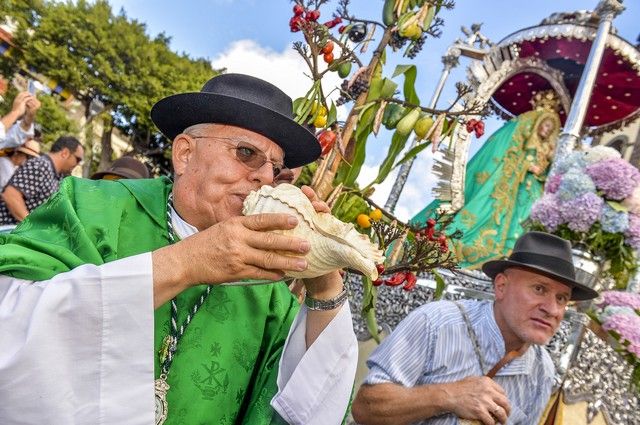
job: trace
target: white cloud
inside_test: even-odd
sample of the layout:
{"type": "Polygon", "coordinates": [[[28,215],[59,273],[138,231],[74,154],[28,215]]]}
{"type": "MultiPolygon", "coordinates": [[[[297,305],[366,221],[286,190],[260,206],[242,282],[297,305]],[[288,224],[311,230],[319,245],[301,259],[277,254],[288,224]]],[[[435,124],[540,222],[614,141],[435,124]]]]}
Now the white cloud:
{"type": "MultiPolygon", "coordinates": [[[[226,50],[213,59],[211,63],[213,68],[227,68],[228,72],[248,74],[265,80],[277,86],[294,99],[305,95],[311,86],[310,72],[304,60],[290,44],[281,52],[261,46],[255,40],[239,40],[230,44],[226,50]]],[[[325,94],[339,86],[342,80],[338,77],[337,73],[327,73],[322,81],[323,90],[325,94]]],[[[345,107],[339,107],[338,112],[338,118],[343,120],[346,115],[345,107]]],[[[336,90],[331,94],[330,99],[337,100],[338,94],[336,90]]]]}

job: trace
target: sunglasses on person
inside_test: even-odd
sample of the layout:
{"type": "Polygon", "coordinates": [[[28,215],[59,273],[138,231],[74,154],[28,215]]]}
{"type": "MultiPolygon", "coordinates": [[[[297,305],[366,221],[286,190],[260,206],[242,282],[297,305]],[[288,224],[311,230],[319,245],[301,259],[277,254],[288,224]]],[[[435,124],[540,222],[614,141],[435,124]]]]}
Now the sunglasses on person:
{"type": "Polygon", "coordinates": [[[252,170],[257,170],[264,166],[265,163],[270,163],[272,167],[274,181],[280,174],[285,167],[283,163],[277,162],[269,159],[265,153],[250,143],[243,141],[235,141],[229,138],[212,136],[189,136],[194,139],[218,139],[225,143],[232,145],[230,147],[234,152],[236,160],[252,170]]]}

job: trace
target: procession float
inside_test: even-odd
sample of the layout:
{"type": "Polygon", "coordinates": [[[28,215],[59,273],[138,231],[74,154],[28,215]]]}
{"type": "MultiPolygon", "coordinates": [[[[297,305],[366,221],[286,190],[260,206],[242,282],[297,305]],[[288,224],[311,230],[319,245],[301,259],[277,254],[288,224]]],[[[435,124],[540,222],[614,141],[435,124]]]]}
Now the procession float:
{"type": "MultiPolygon", "coordinates": [[[[386,0],[380,17],[364,19],[349,13],[349,1],[341,0],[336,11],[323,11],[324,1],[295,1],[289,29],[302,37],[294,46],[309,66],[310,88],[306,95],[294,102],[298,121],[316,129],[323,148],[322,160],[304,170],[297,184],[310,184],[328,202],[337,218],[352,223],[385,253],[385,262],[378,265],[376,280],[348,269],[347,279],[354,308],[354,327],[360,341],[362,359],[413,309],[436,299],[492,299],[492,282],[477,269],[483,262],[507,256],[518,236],[530,229],[549,231],[571,241],[579,280],[601,292],[602,296],[593,302],[571,305],[559,331],[547,347],[557,367],[557,387],[542,421],[546,424],[640,424],[640,300],[637,250],[640,246],[640,172],[611,147],[589,145],[603,134],[632,124],[640,115],[640,51],[617,34],[612,22],[625,8],[616,0],[602,0],[593,11],[555,13],[534,26],[519,30],[494,44],[482,34],[480,24],[463,29],[465,37],[454,42],[442,57],[443,69],[430,102],[422,105],[415,90],[416,65],[397,65],[391,74],[386,68],[391,54],[414,60],[430,37],[438,36],[443,22],[438,13],[454,4],[446,1],[386,0]],[[432,172],[439,176],[435,200],[405,224],[393,214],[417,154],[436,156],[432,172]],[[367,185],[357,184],[369,140],[384,137],[392,140],[375,179],[367,185]],[[460,65],[460,59],[468,59],[467,80],[455,83],[457,97],[447,108],[436,108],[451,71],[460,65]],[[399,171],[384,207],[369,199],[375,185],[385,181],[396,167],[399,171]],[[492,113],[505,120],[505,124],[484,141],[484,119],[492,113]],[[327,87],[322,78],[334,72],[342,79],[340,87],[327,87]],[[471,158],[469,154],[472,138],[480,139],[483,145],[471,158]],[[338,121],[337,106],[348,106],[346,118],[338,121]],[[322,23],[321,13],[332,13],[332,19],[322,23]],[[332,91],[340,93],[337,101],[331,100],[332,91]]],[[[367,369],[362,360],[356,379],[362,380],[367,369]]]]}

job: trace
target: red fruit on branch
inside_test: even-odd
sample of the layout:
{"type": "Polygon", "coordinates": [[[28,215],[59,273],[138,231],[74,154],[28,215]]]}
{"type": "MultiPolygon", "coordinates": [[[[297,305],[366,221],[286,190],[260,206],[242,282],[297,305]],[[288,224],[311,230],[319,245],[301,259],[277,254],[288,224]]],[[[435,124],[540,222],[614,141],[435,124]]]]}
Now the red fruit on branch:
{"type": "Polygon", "coordinates": [[[437,238],[437,241],[441,244],[443,244],[447,242],[447,240],[446,235],[442,234],[437,238]]]}
{"type": "Polygon", "coordinates": [[[334,21],[336,20],[332,20],[325,22],[323,25],[330,29],[336,26],[338,24],[334,21]]]}
{"type": "Polygon", "coordinates": [[[377,264],[376,267],[377,272],[380,274],[384,273],[385,268],[383,264],[377,264]]]}
{"type": "Polygon", "coordinates": [[[332,52],[334,48],[334,43],[330,40],[322,47],[321,51],[323,54],[327,54],[332,52]]]}
{"type": "Polygon", "coordinates": [[[426,235],[429,241],[433,241],[434,240],[434,236],[435,230],[433,227],[426,229],[426,235]]]}
{"type": "Polygon", "coordinates": [[[299,4],[295,4],[293,8],[293,12],[295,16],[300,16],[304,14],[305,10],[303,6],[299,4]]]}
{"type": "Polygon", "coordinates": [[[330,152],[334,145],[337,138],[337,133],[331,130],[324,130],[317,137],[321,147],[321,155],[326,155],[330,152]]]}
{"type": "Polygon", "coordinates": [[[346,26],[343,25],[338,28],[338,32],[341,34],[346,30],[346,26]]]}
{"type": "Polygon", "coordinates": [[[404,286],[403,285],[403,290],[408,291],[412,290],[416,285],[417,281],[417,277],[413,272],[409,272],[406,276],[406,282],[404,286]]]}
{"type": "Polygon", "coordinates": [[[432,218],[431,218],[427,220],[426,225],[427,223],[427,228],[434,228],[436,223],[436,220],[432,218]]]}
{"type": "Polygon", "coordinates": [[[443,253],[447,253],[449,250],[448,245],[445,243],[440,245],[440,251],[443,253]]]}
{"type": "Polygon", "coordinates": [[[300,16],[295,16],[290,19],[289,23],[291,32],[297,32],[301,30],[302,26],[304,23],[304,19],[300,16]]]}
{"type": "Polygon", "coordinates": [[[474,128],[477,139],[478,138],[482,137],[482,136],[484,133],[485,126],[483,122],[482,121],[478,121],[475,125],[474,128]]]}
{"type": "Polygon", "coordinates": [[[474,131],[475,126],[478,121],[477,119],[470,119],[466,124],[466,129],[468,133],[470,133],[474,131]]]}
{"type": "Polygon", "coordinates": [[[305,14],[305,19],[308,21],[314,22],[317,21],[320,16],[320,11],[318,10],[315,10],[311,11],[307,11],[305,14]]]}
{"type": "Polygon", "coordinates": [[[406,273],[404,272],[396,272],[389,278],[385,280],[385,284],[389,286],[398,286],[404,282],[406,278],[406,273]]]}
{"type": "Polygon", "coordinates": [[[342,19],[339,17],[337,17],[333,19],[324,23],[325,26],[330,29],[341,23],[342,23],[342,19]]]}
{"type": "Polygon", "coordinates": [[[328,64],[330,64],[334,61],[334,57],[333,53],[329,52],[331,53],[325,53],[323,56],[324,61],[328,64]]]}
{"type": "Polygon", "coordinates": [[[376,286],[381,286],[384,282],[384,280],[380,278],[378,278],[372,282],[372,285],[378,287],[376,286]]]}

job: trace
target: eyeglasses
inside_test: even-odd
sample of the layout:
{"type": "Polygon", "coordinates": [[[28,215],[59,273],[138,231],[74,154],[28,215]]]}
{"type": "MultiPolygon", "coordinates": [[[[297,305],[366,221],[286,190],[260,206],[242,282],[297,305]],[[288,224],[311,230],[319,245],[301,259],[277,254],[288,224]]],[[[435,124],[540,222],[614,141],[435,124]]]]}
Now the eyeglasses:
{"type": "Polygon", "coordinates": [[[250,143],[242,141],[235,141],[229,138],[213,136],[189,136],[194,139],[218,139],[228,144],[233,145],[231,149],[235,151],[235,159],[252,170],[257,170],[264,166],[265,163],[270,163],[272,166],[274,180],[279,176],[284,167],[283,163],[270,160],[265,153],[250,143]]]}

